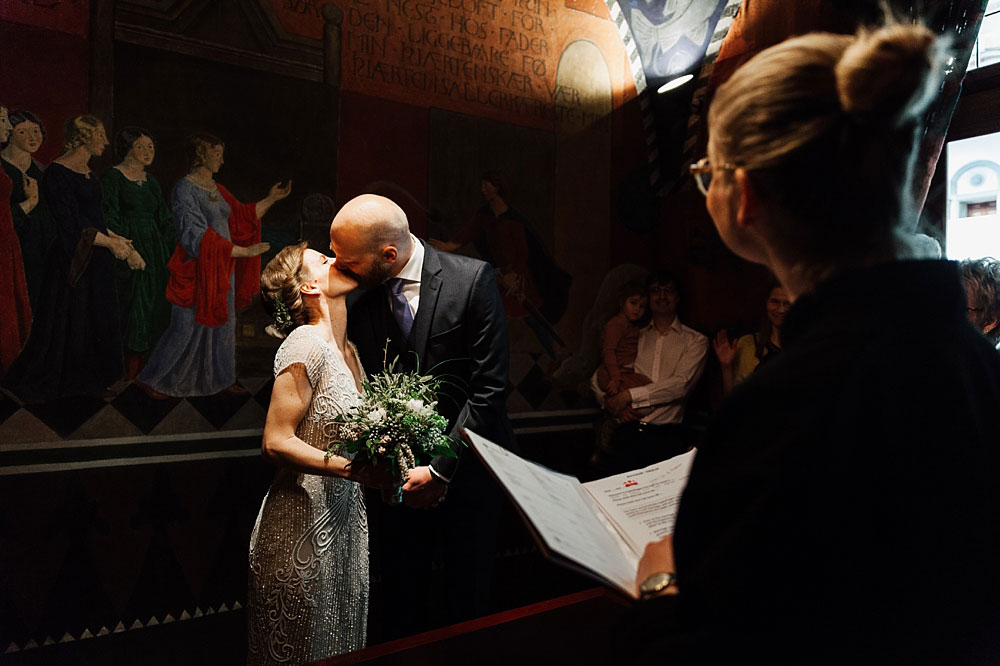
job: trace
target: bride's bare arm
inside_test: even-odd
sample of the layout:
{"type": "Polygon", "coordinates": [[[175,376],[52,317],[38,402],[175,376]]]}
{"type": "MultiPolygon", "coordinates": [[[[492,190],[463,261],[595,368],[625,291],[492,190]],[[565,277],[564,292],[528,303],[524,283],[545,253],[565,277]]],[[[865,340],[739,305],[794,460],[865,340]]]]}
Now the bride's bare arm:
{"type": "Polygon", "coordinates": [[[390,488],[395,484],[385,469],[378,473],[366,467],[349,465],[350,460],[341,456],[332,455],[327,458],[325,452],[308,444],[297,437],[295,431],[308,409],[313,394],[304,365],[298,363],[291,365],[276,377],[265,424],[261,450],[265,457],[279,465],[292,468],[303,473],[342,477],[376,488],[390,488]]]}
{"type": "Polygon", "coordinates": [[[340,456],[331,456],[327,459],[324,452],[304,442],[296,436],[295,431],[308,409],[313,394],[304,365],[296,363],[281,372],[275,379],[263,434],[262,454],[274,463],[306,473],[349,478],[347,466],[349,460],[340,456]]]}

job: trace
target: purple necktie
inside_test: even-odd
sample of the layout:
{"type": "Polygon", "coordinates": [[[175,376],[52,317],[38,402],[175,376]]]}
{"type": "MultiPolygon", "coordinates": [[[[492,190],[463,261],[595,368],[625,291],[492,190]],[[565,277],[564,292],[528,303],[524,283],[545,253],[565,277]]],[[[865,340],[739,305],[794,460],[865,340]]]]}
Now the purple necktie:
{"type": "Polygon", "coordinates": [[[389,290],[391,296],[392,308],[392,312],[403,336],[404,340],[408,338],[413,324],[413,318],[407,298],[402,293],[404,282],[403,278],[391,278],[385,283],[389,290]]]}

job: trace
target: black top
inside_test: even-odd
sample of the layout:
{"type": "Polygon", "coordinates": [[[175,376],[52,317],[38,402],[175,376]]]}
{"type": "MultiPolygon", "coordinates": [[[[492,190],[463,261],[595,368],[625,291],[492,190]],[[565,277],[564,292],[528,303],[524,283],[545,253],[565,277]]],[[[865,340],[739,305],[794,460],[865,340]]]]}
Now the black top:
{"type": "Polygon", "coordinates": [[[41,183],[45,172],[33,159],[25,175],[35,179],[39,189],[39,201],[30,213],[25,213],[19,205],[27,199],[24,184],[24,176],[18,167],[0,157],[0,165],[11,180],[13,186],[10,197],[10,205],[13,223],[19,239],[24,266],[24,270],[32,309],[39,307],[38,296],[44,274],[47,270],[48,251],[55,237],[55,231],[46,200],[41,192],[41,183]]]}
{"type": "Polygon", "coordinates": [[[782,325],[783,351],[740,385],[719,411],[697,455],[677,519],[675,541],[680,596],[642,604],[635,612],[647,663],[805,663],[952,664],[979,663],[972,655],[1000,655],[1000,356],[966,320],[964,291],[954,263],[909,260],[858,270],[825,283],[815,293],[799,298],[782,325]]]}
{"type": "Polygon", "coordinates": [[[123,375],[118,303],[115,284],[115,259],[108,248],[93,245],[96,232],[106,232],[101,205],[101,185],[95,174],[86,176],[54,162],[45,171],[40,186],[40,197],[47,202],[56,235],[47,252],[33,313],[31,333],[23,350],[3,378],[3,386],[13,391],[25,402],[45,402],[67,397],[98,396],[123,375]]]}

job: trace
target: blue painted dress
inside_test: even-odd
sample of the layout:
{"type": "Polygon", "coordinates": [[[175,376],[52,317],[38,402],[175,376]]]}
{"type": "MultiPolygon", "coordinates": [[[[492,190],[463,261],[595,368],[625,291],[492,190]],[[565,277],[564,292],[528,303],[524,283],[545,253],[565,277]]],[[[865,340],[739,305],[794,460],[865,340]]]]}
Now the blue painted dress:
{"type": "MultiPolygon", "coordinates": [[[[214,395],[236,383],[234,276],[230,269],[226,305],[227,315],[224,322],[213,327],[196,322],[197,306],[172,305],[170,324],[159,341],[138,379],[161,393],[178,397],[214,395]]],[[[227,242],[231,242],[230,227],[231,207],[219,190],[208,191],[183,178],[172,189],[171,206],[179,246],[171,265],[182,249],[187,261],[200,261],[204,235],[212,231],[227,242]]]]}

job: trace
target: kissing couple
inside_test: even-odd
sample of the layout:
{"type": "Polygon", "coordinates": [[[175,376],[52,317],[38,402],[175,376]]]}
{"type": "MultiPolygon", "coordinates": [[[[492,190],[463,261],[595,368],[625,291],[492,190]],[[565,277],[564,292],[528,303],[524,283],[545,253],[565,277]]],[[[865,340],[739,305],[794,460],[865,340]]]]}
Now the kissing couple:
{"type": "MultiPolygon", "coordinates": [[[[388,198],[367,194],[352,199],[335,215],[330,228],[330,256],[301,243],[283,248],[261,272],[261,297],[275,324],[268,328],[284,338],[274,360],[275,379],[263,434],[262,453],[279,468],[259,511],[250,541],[248,609],[249,633],[248,664],[300,663],[360,649],[366,645],[369,596],[369,532],[363,487],[388,488],[395,483],[386,471],[351,465],[349,456],[325,454],[339,427],[335,418],[360,404],[365,372],[379,372],[395,357],[401,370],[450,376],[438,406],[448,421],[456,452],[462,454],[457,429],[465,426],[513,450],[515,445],[505,408],[509,354],[504,311],[492,267],[484,262],[435,250],[411,234],[405,212],[388,198]],[[366,289],[348,313],[347,295],[358,287],[366,289]]],[[[379,535],[386,628],[381,636],[391,638],[428,629],[431,560],[440,545],[446,568],[445,594],[449,623],[486,613],[501,502],[497,489],[473,455],[418,460],[402,487],[403,504],[381,507],[379,535]]]]}

